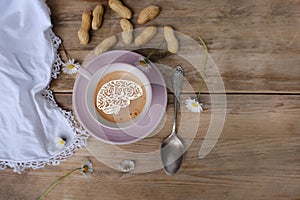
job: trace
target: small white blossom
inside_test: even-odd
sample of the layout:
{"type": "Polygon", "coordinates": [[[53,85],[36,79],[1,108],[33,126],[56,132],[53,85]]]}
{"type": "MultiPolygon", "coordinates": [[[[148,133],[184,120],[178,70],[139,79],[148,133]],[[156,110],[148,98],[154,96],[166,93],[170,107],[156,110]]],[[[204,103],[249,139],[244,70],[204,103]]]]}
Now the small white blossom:
{"type": "Polygon", "coordinates": [[[68,62],[63,64],[64,67],[62,69],[63,73],[68,74],[73,74],[77,73],[77,72],[80,67],[79,63],[75,63],[75,60],[73,59],[69,59],[68,62]]]}
{"type": "Polygon", "coordinates": [[[146,73],[150,71],[151,67],[151,65],[147,62],[145,58],[141,57],[139,57],[138,60],[139,61],[134,64],[138,67],[136,68],[138,68],[144,72],[146,72],[146,73]]]}
{"type": "Polygon", "coordinates": [[[66,138],[60,137],[56,137],[55,142],[56,147],[61,150],[62,149],[66,146],[66,138]]]}
{"type": "Polygon", "coordinates": [[[88,160],[88,161],[83,162],[81,169],[81,173],[85,176],[87,177],[91,175],[93,172],[93,166],[91,162],[91,161],[88,160]]]}
{"type": "Polygon", "coordinates": [[[185,102],[186,106],[188,109],[189,110],[193,112],[202,112],[203,110],[202,105],[203,107],[203,104],[199,102],[194,99],[192,99],[189,97],[188,97],[185,102]]]}
{"type": "Polygon", "coordinates": [[[134,170],[135,164],[135,162],[131,160],[123,160],[120,164],[119,166],[119,170],[122,172],[129,172],[133,170],[134,170]]]}

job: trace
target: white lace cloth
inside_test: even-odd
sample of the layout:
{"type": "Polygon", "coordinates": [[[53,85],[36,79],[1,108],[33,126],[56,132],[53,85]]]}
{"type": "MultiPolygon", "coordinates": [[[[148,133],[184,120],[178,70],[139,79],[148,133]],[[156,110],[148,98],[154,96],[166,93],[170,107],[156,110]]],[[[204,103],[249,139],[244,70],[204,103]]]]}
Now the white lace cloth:
{"type": "Polygon", "coordinates": [[[13,168],[15,172],[21,172],[29,168],[37,169],[46,165],[44,164],[59,164],[60,162],[73,154],[75,150],[84,145],[89,135],[78,125],[70,112],[65,111],[58,107],[48,86],[52,78],[56,78],[59,73],[61,61],[57,53],[57,49],[61,41],[51,30],[50,11],[44,0],[28,0],[24,1],[16,0],[0,0],[0,81],[1,79],[0,89],[0,170],[9,167],[13,168]],[[66,145],[62,148],[57,143],[57,138],[62,138],[66,141],[66,145]]]}

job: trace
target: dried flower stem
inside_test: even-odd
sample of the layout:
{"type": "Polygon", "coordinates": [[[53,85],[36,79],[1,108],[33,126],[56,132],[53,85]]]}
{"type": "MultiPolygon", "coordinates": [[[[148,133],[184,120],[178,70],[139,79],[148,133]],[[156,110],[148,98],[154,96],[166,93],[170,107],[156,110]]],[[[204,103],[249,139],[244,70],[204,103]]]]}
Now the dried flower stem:
{"type": "Polygon", "coordinates": [[[160,48],[164,41],[165,40],[162,40],[157,47],[150,52],[148,56],[144,59],[146,63],[147,61],[147,64],[150,58],[157,49],[160,48]]]}
{"type": "Polygon", "coordinates": [[[203,89],[205,76],[206,74],[206,69],[208,57],[208,49],[205,43],[201,37],[199,35],[198,38],[205,50],[205,55],[204,59],[203,68],[201,75],[201,79],[199,87],[199,90],[197,98],[198,98],[198,101],[200,101],[200,97],[203,89]]]}
{"type": "Polygon", "coordinates": [[[49,192],[53,190],[56,186],[57,185],[61,182],[66,178],[72,174],[74,172],[79,171],[83,168],[76,168],[65,175],[56,180],[55,182],[51,184],[47,190],[40,196],[39,196],[38,200],[40,200],[44,198],[49,192]]]}
{"type": "Polygon", "coordinates": [[[61,43],[61,47],[62,47],[68,60],[72,59],[70,55],[67,51],[63,44],[64,43],[61,43]]]}

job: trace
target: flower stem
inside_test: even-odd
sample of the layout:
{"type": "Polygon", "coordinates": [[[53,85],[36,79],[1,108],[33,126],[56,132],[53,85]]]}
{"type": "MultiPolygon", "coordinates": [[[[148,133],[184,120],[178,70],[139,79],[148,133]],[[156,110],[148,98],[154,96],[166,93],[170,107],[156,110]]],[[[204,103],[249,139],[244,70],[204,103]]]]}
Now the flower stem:
{"type": "Polygon", "coordinates": [[[63,44],[63,43],[62,41],[61,46],[63,49],[68,60],[72,59],[71,58],[71,57],[65,48],[63,44]]]}
{"type": "Polygon", "coordinates": [[[205,43],[201,37],[199,35],[198,38],[200,41],[205,50],[205,55],[204,59],[203,68],[201,75],[201,79],[199,87],[199,90],[197,98],[198,98],[198,101],[200,101],[201,92],[202,92],[204,84],[204,81],[206,73],[206,69],[208,57],[208,49],[205,43]]]}
{"type": "Polygon", "coordinates": [[[47,190],[40,196],[39,196],[38,200],[40,200],[44,198],[51,190],[52,192],[52,188],[53,190],[56,186],[57,185],[61,182],[66,178],[72,174],[73,172],[81,170],[81,168],[77,168],[71,171],[65,175],[56,180],[55,182],[51,184],[47,190]]]}
{"type": "Polygon", "coordinates": [[[155,51],[156,50],[161,47],[162,43],[163,45],[164,40],[162,40],[156,48],[152,50],[149,54],[145,59],[146,62],[148,62],[150,58],[155,51]]]}

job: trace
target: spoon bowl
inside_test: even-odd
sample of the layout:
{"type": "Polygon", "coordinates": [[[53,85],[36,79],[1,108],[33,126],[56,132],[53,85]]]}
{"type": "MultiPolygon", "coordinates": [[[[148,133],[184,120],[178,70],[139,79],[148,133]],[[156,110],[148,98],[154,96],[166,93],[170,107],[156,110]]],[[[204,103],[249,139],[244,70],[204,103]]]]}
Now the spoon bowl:
{"type": "Polygon", "coordinates": [[[164,164],[164,172],[165,170],[166,174],[171,175],[175,174],[179,169],[181,165],[183,160],[184,150],[184,146],[182,142],[177,136],[176,134],[172,134],[171,136],[164,140],[161,146],[161,157],[162,161],[164,164]]]}

